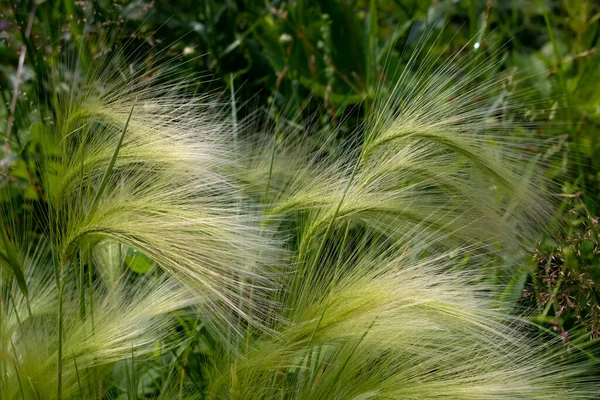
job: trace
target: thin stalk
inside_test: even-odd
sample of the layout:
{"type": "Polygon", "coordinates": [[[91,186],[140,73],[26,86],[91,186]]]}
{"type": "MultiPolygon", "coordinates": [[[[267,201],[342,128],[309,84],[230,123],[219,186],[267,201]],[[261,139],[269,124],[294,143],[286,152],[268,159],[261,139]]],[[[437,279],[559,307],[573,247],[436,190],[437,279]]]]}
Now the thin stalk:
{"type": "Polygon", "coordinates": [[[367,329],[353,348],[348,356],[342,365],[337,372],[335,379],[332,381],[336,382],[344,369],[360,344],[364,339],[375,323],[377,319],[377,317],[370,325],[367,329]]]}
{"type": "MultiPolygon", "coordinates": [[[[309,276],[307,279],[311,279],[316,268],[325,246],[327,240],[333,230],[334,224],[339,214],[342,205],[352,184],[360,166],[363,160],[364,153],[368,143],[371,140],[368,136],[355,163],[347,183],[345,187],[340,200],[337,205],[333,215],[323,236],[319,245],[318,249],[308,270],[309,276]]],[[[292,285],[292,293],[294,293],[299,283],[299,279],[306,279],[303,277],[297,277],[292,285]]],[[[304,262],[306,250],[299,252],[298,258],[300,263],[304,262]]],[[[312,239],[309,236],[307,243],[312,239]]]]}
{"type": "MultiPolygon", "coordinates": [[[[361,151],[361,155],[354,165],[353,169],[346,185],[343,192],[340,200],[337,205],[333,215],[323,236],[317,251],[314,257],[309,271],[313,271],[318,263],[325,246],[327,240],[333,229],[334,224],[336,219],[339,214],[341,207],[350,188],[353,182],[357,172],[361,163],[362,155],[361,151]]],[[[299,255],[300,261],[305,257],[301,254],[299,255]]]]}
{"type": "Polygon", "coordinates": [[[92,252],[88,250],[88,292],[90,304],[90,312],[89,314],[91,319],[92,329],[92,333],[95,334],[94,314],[94,310],[93,287],[93,280],[92,265],[93,267],[92,258],[92,252]]]}
{"type": "MultiPolygon", "coordinates": [[[[230,74],[230,87],[231,105],[232,117],[233,139],[233,145],[234,151],[237,157],[238,143],[238,127],[237,108],[235,96],[234,79],[233,74],[230,74]]],[[[241,213],[242,203],[242,199],[239,191],[236,195],[237,209],[239,214],[241,213]]],[[[239,281],[238,289],[240,293],[243,293],[245,280],[243,277],[235,277],[236,280],[239,281]]],[[[243,307],[241,295],[237,306],[241,309],[243,307]]],[[[239,345],[239,337],[236,337],[236,349],[239,345]]],[[[252,297],[252,288],[249,295],[250,303],[251,305],[252,297]]],[[[251,310],[251,306],[249,309],[249,317],[251,310]]],[[[241,316],[237,316],[238,322],[241,316]]],[[[248,324],[248,331],[250,328],[250,324],[248,324]]],[[[231,334],[229,331],[228,335],[230,338],[231,334]]]]}
{"type": "Polygon", "coordinates": [[[25,396],[24,391],[21,380],[16,361],[18,358],[17,352],[13,342],[12,339],[10,341],[15,357],[13,360],[14,368],[15,368],[15,372],[18,382],[22,400],[25,400],[25,396]]]}
{"type": "Polygon", "coordinates": [[[82,400],[84,399],[83,392],[80,379],[78,368],[75,355],[74,356],[74,353],[72,354],[74,363],[75,369],[78,385],[80,396],[80,397],[82,400]]]}
{"type": "MultiPolygon", "coordinates": [[[[5,298],[6,289],[3,281],[1,286],[2,292],[2,296],[0,299],[0,315],[2,324],[0,326],[0,335],[1,341],[0,343],[4,344],[5,342],[6,331],[5,330],[5,298]]],[[[2,380],[4,386],[7,381],[8,375],[6,361],[3,359],[2,366],[2,380]]]]}
{"type": "MultiPolygon", "coordinates": [[[[271,182],[274,163],[275,154],[277,138],[278,134],[279,118],[278,115],[276,118],[272,144],[271,149],[269,169],[266,187],[263,200],[263,213],[266,214],[268,203],[268,196],[271,182]]],[[[246,352],[248,351],[250,344],[250,330],[251,326],[249,323],[247,328],[246,343],[246,352]]],[[[262,219],[260,226],[260,236],[262,237],[264,227],[266,220],[262,219]]],[[[249,299],[250,304],[252,303],[254,286],[252,286],[250,290],[249,299]]]]}
{"type": "MultiPolygon", "coordinates": [[[[304,363],[304,358],[308,359],[307,360],[307,369],[309,369],[312,362],[312,353],[311,346],[315,336],[319,328],[323,318],[329,305],[329,302],[327,302],[322,312],[312,333],[308,343],[306,347],[306,352],[303,357],[301,365],[304,363]]],[[[299,379],[302,380],[302,371],[301,369],[299,379]]]]}
{"type": "Polygon", "coordinates": [[[173,352],[175,363],[179,363],[180,366],[190,378],[190,379],[196,390],[201,391],[201,389],[198,383],[193,377],[189,368],[189,367],[186,363],[182,362],[174,349],[171,349],[172,354],[173,352]]]}
{"type": "Polygon", "coordinates": [[[78,289],[79,295],[79,316],[82,321],[85,317],[86,308],[85,303],[85,271],[83,259],[84,255],[80,248],[78,279],[78,285],[79,285],[78,289]]]}
{"type": "Polygon", "coordinates": [[[183,369],[181,369],[181,377],[179,385],[179,399],[181,400],[183,397],[183,387],[185,375],[185,370],[183,369]]]}
{"type": "Polygon", "coordinates": [[[131,394],[128,398],[135,400],[137,397],[136,385],[137,386],[135,379],[135,358],[134,353],[133,344],[132,342],[131,349],[131,377],[130,388],[131,394]]]}
{"type": "Polygon", "coordinates": [[[128,398],[131,397],[131,380],[129,370],[126,364],[125,366],[125,379],[127,391],[127,396],[128,398]]]}
{"type": "Polygon", "coordinates": [[[346,226],[342,242],[340,247],[338,251],[338,257],[335,266],[334,276],[330,284],[330,289],[336,284],[339,278],[339,267],[343,257],[344,252],[348,237],[350,225],[350,224],[349,220],[346,224],[346,226]]]}
{"type": "MultiPolygon", "coordinates": [[[[312,333],[307,346],[307,352],[308,358],[307,367],[310,367],[311,357],[312,353],[309,346],[311,346],[317,331],[319,328],[323,318],[329,305],[329,302],[327,302],[312,333]]],[[[344,236],[338,257],[338,265],[341,259],[343,250],[345,246],[348,235],[349,229],[349,221],[346,225],[345,233],[344,236]]],[[[333,287],[338,278],[337,274],[338,270],[336,269],[333,280],[330,285],[330,288],[333,287]]]]}
{"type": "Polygon", "coordinates": [[[312,333],[308,343],[307,348],[311,348],[309,347],[311,346],[316,333],[319,328],[323,318],[325,314],[328,307],[329,303],[327,303],[324,308],[322,313],[319,318],[315,327],[315,328],[312,333]]]}
{"type": "Polygon", "coordinates": [[[57,399],[60,400],[62,399],[62,370],[63,336],[63,294],[65,285],[68,279],[70,268],[65,268],[65,264],[62,263],[60,273],[61,274],[59,287],[58,288],[58,345],[57,368],[57,399]]]}

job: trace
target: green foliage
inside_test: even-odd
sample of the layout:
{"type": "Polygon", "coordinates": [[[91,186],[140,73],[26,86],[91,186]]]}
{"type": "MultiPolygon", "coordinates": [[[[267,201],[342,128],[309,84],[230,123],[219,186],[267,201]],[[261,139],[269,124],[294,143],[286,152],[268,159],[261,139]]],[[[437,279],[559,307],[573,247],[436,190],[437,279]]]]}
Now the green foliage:
{"type": "Polygon", "coordinates": [[[598,263],[599,122],[599,7],[591,0],[512,2],[474,1],[274,1],[92,2],[15,0],[0,6],[0,76],[2,149],[0,153],[0,397],[4,399],[55,398],[323,398],[592,398],[597,395],[598,263]],[[206,69],[218,79],[196,75],[206,69]]]}
{"type": "Polygon", "coordinates": [[[539,319],[546,320],[551,320],[555,330],[561,330],[565,336],[571,331],[584,328],[592,339],[600,337],[600,238],[598,230],[598,220],[591,218],[580,222],[575,231],[567,236],[559,236],[557,241],[547,237],[539,246],[534,257],[539,267],[535,277],[541,282],[532,283],[524,295],[524,300],[534,302],[539,308],[544,310],[539,319]]]}

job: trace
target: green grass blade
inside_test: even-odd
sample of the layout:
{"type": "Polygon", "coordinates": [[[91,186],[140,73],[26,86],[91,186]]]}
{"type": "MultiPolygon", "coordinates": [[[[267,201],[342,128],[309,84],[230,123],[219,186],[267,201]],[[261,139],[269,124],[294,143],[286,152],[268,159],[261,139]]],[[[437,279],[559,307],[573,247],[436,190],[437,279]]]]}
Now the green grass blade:
{"type": "Polygon", "coordinates": [[[4,225],[0,230],[0,235],[2,242],[4,248],[5,254],[0,253],[0,261],[4,261],[4,262],[10,269],[18,284],[21,291],[27,298],[28,292],[27,285],[25,279],[23,266],[20,261],[11,244],[4,225]]]}
{"type": "Polygon", "coordinates": [[[107,185],[113,170],[117,158],[132,115],[137,101],[137,97],[132,105],[131,109],[116,146],[110,161],[105,172],[95,197],[92,203],[91,209],[93,210],[96,208],[99,201],[107,185]]]}

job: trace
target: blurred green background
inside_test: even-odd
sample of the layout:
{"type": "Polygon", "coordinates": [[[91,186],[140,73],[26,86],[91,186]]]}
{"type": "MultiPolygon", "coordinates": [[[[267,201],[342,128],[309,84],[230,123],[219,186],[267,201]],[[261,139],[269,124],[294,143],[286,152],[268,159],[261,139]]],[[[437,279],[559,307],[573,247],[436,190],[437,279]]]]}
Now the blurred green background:
{"type": "MultiPolygon", "coordinates": [[[[236,120],[246,121],[258,112],[267,117],[255,118],[255,124],[286,124],[285,134],[333,147],[352,137],[377,91],[385,91],[394,79],[392,71],[401,70],[425,34],[440,38],[426,47],[440,62],[465,46],[474,51],[483,52],[492,67],[481,79],[504,73],[522,72],[521,77],[505,88],[505,96],[517,99],[521,90],[527,90],[535,101],[525,102],[519,113],[535,125],[540,138],[550,143],[542,157],[548,161],[547,179],[557,184],[557,223],[537,239],[538,247],[529,249],[532,258],[506,290],[507,298],[530,312],[534,320],[560,333],[568,340],[570,330],[581,329],[594,338],[600,337],[600,250],[598,226],[600,183],[600,4],[597,0],[431,0],[403,0],[191,1],[72,1],[3,0],[0,6],[0,186],[10,181],[23,188],[24,197],[19,200],[23,214],[31,211],[31,203],[45,201],[37,183],[36,162],[43,154],[39,123],[51,119],[53,110],[43,106],[45,98],[61,88],[50,87],[49,71],[68,67],[69,60],[79,59],[84,69],[95,69],[95,56],[124,49],[129,61],[145,63],[166,62],[181,74],[195,73],[206,76],[197,91],[213,91],[231,95],[236,120]]],[[[195,352],[209,352],[211,343],[200,340],[195,352]]]]}

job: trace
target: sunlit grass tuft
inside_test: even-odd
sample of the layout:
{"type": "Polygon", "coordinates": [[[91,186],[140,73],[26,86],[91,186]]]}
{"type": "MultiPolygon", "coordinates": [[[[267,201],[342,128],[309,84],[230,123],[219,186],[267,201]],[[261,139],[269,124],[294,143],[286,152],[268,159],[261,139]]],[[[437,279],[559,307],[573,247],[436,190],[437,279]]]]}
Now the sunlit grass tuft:
{"type": "Polygon", "coordinates": [[[70,90],[57,90],[53,100],[54,119],[44,126],[45,156],[41,166],[45,206],[40,219],[19,224],[10,204],[2,209],[2,291],[0,392],[3,398],[103,398],[106,385],[118,392],[110,374],[116,368],[127,370],[127,394],[135,396],[139,366],[174,355],[164,373],[162,396],[244,399],[268,398],[339,399],[402,398],[588,398],[596,386],[584,348],[545,345],[536,329],[518,315],[509,315],[496,293],[504,288],[496,273],[520,261],[521,248],[547,222],[551,207],[539,169],[542,163],[529,149],[538,141],[526,139],[527,125],[505,113],[518,107],[507,102],[502,79],[481,80],[482,71],[492,67],[483,59],[455,56],[442,64],[419,49],[403,71],[388,71],[397,81],[389,88],[382,84],[375,99],[364,104],[368,117],[353,141],[338,148],[304,145],[285,138],[260,147],[238,142],[236,115],[230,123],[215,96],[190,96],[189,91],[196,82],[173,79],[168,66],[144,71],[118,63],[81,76],[55,77],[70,90]],[[197,337],[182,334],[186,319],[201,321],[216,344],[195,372],[206,380],[200,388],[179,345],[194,346],[197,337]],[[25,224],[40,234],[33,238],[22,235],[25,224]]]}

